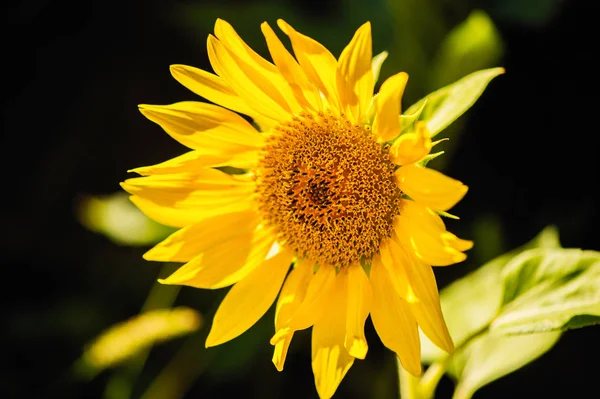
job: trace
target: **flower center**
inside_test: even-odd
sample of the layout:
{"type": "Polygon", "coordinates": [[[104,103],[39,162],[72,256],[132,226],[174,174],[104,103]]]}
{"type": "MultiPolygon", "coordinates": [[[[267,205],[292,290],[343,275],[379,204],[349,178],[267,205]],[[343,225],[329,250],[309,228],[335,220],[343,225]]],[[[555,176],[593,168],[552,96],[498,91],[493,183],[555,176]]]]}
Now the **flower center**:
{"type": "Polygon", "coordinates": [[[345,119],[319,113],[319,115],[304,115],[275,128],[263,151],[257,172],[257,191],[260,210],[264,221],[277,232],[281,243],[296,252],[298,256],[320,265],[344,267],[361,260],[368,260],[378,249],[382,239],[391,235],[393,218],[398,213],[402,194],[393,178],[394,165],[387,155],[388,149],[375,141],[368,129],[352,124],[345,119]]]}

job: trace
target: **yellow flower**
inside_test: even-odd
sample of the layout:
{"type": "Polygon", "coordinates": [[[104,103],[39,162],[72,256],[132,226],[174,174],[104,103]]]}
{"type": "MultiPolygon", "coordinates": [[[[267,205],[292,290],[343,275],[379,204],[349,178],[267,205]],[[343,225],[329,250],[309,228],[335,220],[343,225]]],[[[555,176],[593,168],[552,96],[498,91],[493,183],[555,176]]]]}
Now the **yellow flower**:
{"type": "Polygon", "coordinates": [[[208,36],[208,55],[215,74],[187,66],[172,65],[171,74],[184,86],[218,106],[202,102],[182,102],[164,106],[140,105],[141,112],[192,151],[163,163],[133,170],[142,176],[121,183],[133,202],[152,219],[180,229],[144,255],[147,260],[186,262],[162,283],[214,289],[233,285],[217,311],[206,344],[213,347],[239,336],[264,315],[279,294],[276,306],[273,363],[281,371],[294,332],[312,327],[312,364],[319,397],[330,398],[356,358],[364,359],[368,351],[363,326],[369,314],[383,343],[398,354],[404,368],[415,375],[421,372],[418,326],[436,345],[449,352],[454,348],[442,315],[437,287],[431,266],[444,266],[464,260],[471,243],[448,232],[437,212],[448,210],[466,194],[466,185],[416,163],[428,155],[432,144],[425,125],[417,122],[413,132],[400,125],[400,101],[408,76],[401,72],[385,80],[375,100],[370,23],[363,24],[337,59],[319,43],[279,20],[278,25],[291,41],[295,57],[290,54],[267,23],[261,25],[273,63],[257,55],[225,21],[216,20],[215,36],[208,36]],[[239,173],[226,173],[218,167],[233,166],[239,173]],[[254,125],[236,113],[251,117],[254,125]]]}

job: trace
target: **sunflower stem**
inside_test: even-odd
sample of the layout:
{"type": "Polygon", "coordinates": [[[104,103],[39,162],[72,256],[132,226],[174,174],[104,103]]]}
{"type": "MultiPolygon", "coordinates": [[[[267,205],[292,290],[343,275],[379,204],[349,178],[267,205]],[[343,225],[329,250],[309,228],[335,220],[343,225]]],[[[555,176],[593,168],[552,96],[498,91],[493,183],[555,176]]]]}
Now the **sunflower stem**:
{"type": "Polygon", "coordinates": [[[399,361],[397,359],[398,372],[399,376],[400,394],[400,399],[431,399],[433,398],[438,384],[442,376],[444,375],[449,357],[446,357],[438,362],[431,364],[421,377],[415,377],[403,369],[399,361]]]}
{"type": "Polygon", "coordinates": [[[396,355],[396,364],[398,373],[399,383],[399,389],[400,399],[420,399],[418,392],[418,388],[419,378],[412,375],[405,370],[402,366],[400,362],[398,357],[396,355]]]}

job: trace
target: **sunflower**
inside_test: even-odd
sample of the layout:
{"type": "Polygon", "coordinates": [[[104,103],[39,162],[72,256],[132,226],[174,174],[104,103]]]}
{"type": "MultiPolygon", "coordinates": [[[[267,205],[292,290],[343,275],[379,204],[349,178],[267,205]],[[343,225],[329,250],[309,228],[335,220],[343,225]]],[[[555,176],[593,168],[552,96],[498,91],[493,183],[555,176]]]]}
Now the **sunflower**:
{"type": "Polygon", "coordinates": [[[226,21],[216,20],[215,35],[209,35],[207,43],[209,60],[216,74],[185,65],[171,65],[172,76],[184,86],[211,102],[181,102],[169,105],[140,105],[141,112],[191,151],[160,164],[132,170],[142,176],[126,180],[122,185],[142,212],[161,223],[180,229],[143,255],[148,260],[186,263],[161,283],[215,289],[232,285],[217,311],[205,346],[216,346],[240,335],[260,319],[279,296],[276,304],[273,363],[281,371],[294,332],[312,327],[312,366],[320,398],[331,397],[356,358],[364,359],[368,350],[363,327],[369,314],[384,345],[396,352],[404,369],[415,375],[421,374],[419,328],[434,344],[451,353],[453,344],[444,321],[432,266],[446,266],[463,260],[472,243],[448,232],[440,216],[463,198],[468,188],[460,182],[423,166],[433,145],[425,122],[402,126],[399,116],[402,96],[408,77],[405,72],[388,77],[375,96],[370,23],[362,24],[337,60],[324,46],[278,19],[278,26],[290,39],[295,58],[265,21],[261,26],[273,62],[267,61],[252,50],[226,21]]]}

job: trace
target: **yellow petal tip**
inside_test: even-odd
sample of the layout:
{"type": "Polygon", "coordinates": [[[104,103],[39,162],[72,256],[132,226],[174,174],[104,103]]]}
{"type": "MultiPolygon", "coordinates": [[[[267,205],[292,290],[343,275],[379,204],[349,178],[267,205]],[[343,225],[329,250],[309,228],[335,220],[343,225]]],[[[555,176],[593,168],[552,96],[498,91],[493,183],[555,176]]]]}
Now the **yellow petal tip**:
{"type": "Polygon", "coordinates": [[[409,373],[410,374],[416,377],[420,377],[422,374],[422,367],[420,362],[418,359],[414,360],[408,361],[403,362],[401,358],[399,356],[398,358],[403,369],[409,373]]]}
{"type": "Polygon", "coordinates": [[[224,341],[213,336],[212,331],[210,332],[205,342],[205,347],[208,348],[216,346],[222,344],[224,341]]]}
{"type": "Polygon", "coordinates": [[[354,357],[360,359],[365,359],[368,351],[368,346],[366,340],[358,337],[355,337],[350,339],[349,345],[346,344],[345,346],[349,354],[354,357]]]}

